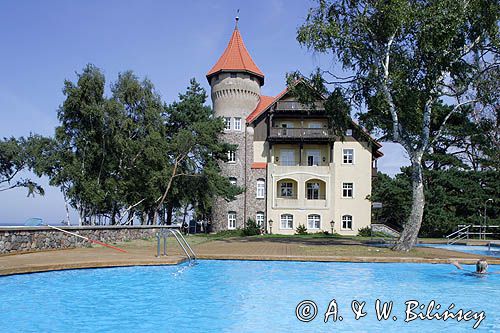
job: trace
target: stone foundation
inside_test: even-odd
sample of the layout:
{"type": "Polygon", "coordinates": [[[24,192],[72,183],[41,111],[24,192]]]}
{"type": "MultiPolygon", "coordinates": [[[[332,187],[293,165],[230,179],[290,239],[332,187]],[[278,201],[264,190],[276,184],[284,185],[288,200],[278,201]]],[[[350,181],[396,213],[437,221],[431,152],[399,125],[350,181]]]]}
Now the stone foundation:
{"type": "MultiPolygon", "coordinates": [[[[63,249],[79,247],[89,247],[90,243],[78,237],[74,236],[46,227],[0,227],[0,254],[4,254],[59,249],[63,249]]],[[[161,226],[88,226],[84,227],[60,227],[61,229],[78,234],[82,236],[107,243],[111,243],[150,238],[155,236],[159,229],[165,228],[161,226]]]]}

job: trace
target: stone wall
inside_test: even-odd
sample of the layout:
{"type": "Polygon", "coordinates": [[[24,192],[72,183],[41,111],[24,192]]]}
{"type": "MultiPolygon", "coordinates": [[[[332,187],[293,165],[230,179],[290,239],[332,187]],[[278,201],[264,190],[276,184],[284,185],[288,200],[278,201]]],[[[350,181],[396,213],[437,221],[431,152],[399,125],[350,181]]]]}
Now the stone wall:
{"type": "MultiPolygon", "coordinates": [[[[0,227],[0,254],[37,251],[45,250],[60,249],[90,246],[90,243],[78,237],[74,236],[46,227],[0,227]]],[[[165,227],[157,226],[90,226],[88,227],[61,227],[61,229],[78,234],[82,236],[107,243],[112,243],[154,237],[159,229],[165,227]]]]}

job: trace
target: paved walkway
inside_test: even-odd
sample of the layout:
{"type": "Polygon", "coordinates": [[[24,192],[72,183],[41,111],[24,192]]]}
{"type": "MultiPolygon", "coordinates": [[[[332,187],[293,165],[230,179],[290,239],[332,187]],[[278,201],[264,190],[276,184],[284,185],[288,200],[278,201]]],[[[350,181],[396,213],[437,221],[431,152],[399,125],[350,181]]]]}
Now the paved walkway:
{"type": "MultiPolygon", "coordinates": [[[[313,238],[309,239],[285,238],[244,238],[213,240],[208,240],[202,237],[187,237],[200,259],[274,260],[319,261],[382,262],[448,263],[455,261],[466,264],[475,262],[482,256],[432,248],[417,248],[407,253],[396,252],[389,249],[365,245],[357,241],[346,239],[313,238]]],[[[168,246],[168,256],[156,258],[156,242],[140,240],[116,245],[128,251],[123,253],[107,248],[97,246],[90,248],[59,250],[0,256],[0,275],[78,268],[103,267],[144,265],[168,265],[177,264],[185,260],[181,249],[170,238],[168,246]]],[[[500,264],[500,259],[488,258],[488,262],[492,264],[500,264]]]]}

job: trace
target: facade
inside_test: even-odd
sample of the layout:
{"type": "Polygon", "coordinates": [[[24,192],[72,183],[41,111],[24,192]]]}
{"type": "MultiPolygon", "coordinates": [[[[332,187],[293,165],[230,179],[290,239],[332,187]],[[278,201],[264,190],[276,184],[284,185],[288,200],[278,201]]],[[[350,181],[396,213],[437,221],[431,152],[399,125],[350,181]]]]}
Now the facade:
{"type": "Polygon", "coordinates": [[[383,154],[379,151],[381,145],[370,137],[363,129],[353,122],[342,139],[334,135],[320,96],[314,108],[300,104],[287,89],[275,97],[261,95],[260,89],[264,82],[264,75],[253,61],[244,44],[237,25],[225,51],[207,75],[210,86],[215,115],[224,118],[226,126],[223,136],[224,140],[239,147],[233,152],[228,152],[228,162],[221,164],[222,172],[235,184],[244,188],[245,192],[229,203],[219,198],[216,202],[213,219],[214,231],[243,228],[249,217],[257,221],[268,233],[293,234],[299,225],[305,225],[309,232],[332,231],[332,220],[334,232],[347,235],[356,235],[359,229],[371,225],[371,204],[367,197],[371,194],[371,179],[376,172],[376,159],[383,154]]]}

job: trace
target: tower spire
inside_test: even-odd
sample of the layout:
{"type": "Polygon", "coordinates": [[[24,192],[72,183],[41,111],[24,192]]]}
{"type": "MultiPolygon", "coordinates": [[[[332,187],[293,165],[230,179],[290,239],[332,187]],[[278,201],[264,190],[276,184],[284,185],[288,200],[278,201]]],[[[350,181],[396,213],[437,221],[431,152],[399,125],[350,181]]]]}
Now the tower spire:
{"type": "Polygon", "coordinates": [[[238,30],[239,12],[241,10],[237,9],[237,14],[235,18],[235,30],[238,30]]]}

